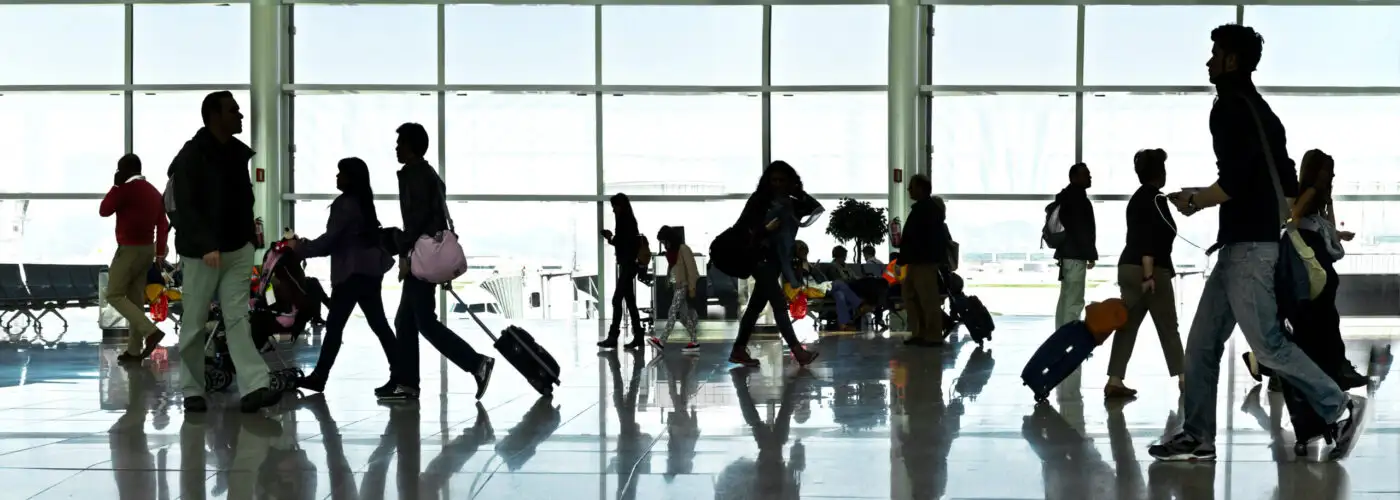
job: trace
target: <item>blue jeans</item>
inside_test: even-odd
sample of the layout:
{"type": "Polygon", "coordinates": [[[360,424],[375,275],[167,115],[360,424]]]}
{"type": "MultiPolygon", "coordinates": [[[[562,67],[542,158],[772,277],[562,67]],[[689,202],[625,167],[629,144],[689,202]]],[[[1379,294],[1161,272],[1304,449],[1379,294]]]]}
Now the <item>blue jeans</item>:
{"type": "Polygon", "coordinates": [[[857,308],[860,304],[860,299],[845,281],[833,281],[828,295],[833,297],[836,305],[837,321],[838,325],[851,325],[853,316],[857,308]]]}
{"type": "Polygon", "coordinates": [[[1217,263],[1206,281],[1185,347],[1184,432],[1204,442],[1212,442],[1216,432],[1217,395],[1220,366],[1226,343],[1237,323],[1259,363],[1272,369],[1287,382],[1296,388],[1326,422],[1334,423],[1344,415],[1347,398],[1346,394],[1282,332],[1274,291],[1275,264],[1279,256],[1277,242],[1251,242],[1226,245],[1220,251],[1217,263]]]}

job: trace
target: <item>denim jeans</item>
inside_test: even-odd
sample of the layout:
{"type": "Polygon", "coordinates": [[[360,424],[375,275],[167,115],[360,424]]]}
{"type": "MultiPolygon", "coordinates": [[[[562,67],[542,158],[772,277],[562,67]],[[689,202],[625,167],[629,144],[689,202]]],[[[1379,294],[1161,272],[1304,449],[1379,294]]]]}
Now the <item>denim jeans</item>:
{"type": "Polygon", "coordinates": [[[828,295],[834,298],[836,306],[837,318],[838,325],[848,326],[852,324],[854,314],[860,304],[860,299],[845,281],[833,281],[828,295]]]}
{"type": "Polygon", "coordinates": [[[1220,251],[1216,265],[1207,279],[1188,336],[1185,349],[1184,431],[1203,442],[1212,442],[1216,433],[1217,394],[1221,360],[1225,351],[1225,344],[1237,324],[1261,365],[1270,368],[1299,391],[1327,423],[1337,422],[1344,414],[1348,396],[1283,333],[1274,294],[1275,264],[1279,256],[1277,242],[1251,242],[1226,245],[1220,251]]]}

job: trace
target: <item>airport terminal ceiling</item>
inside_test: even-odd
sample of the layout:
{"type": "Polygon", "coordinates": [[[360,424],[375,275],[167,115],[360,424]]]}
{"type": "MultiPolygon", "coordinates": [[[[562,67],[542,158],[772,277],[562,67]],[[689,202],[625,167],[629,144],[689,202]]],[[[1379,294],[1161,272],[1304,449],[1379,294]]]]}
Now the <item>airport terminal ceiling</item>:
{"type": "MultiPolygon", "coordinates": [[[[699,251],[734,217],[767,160],[787,159],[830,209],[844,195],[889,207],[891,54],[913,54],[917,88],[919,152],[939,192],[949,196],[950,225],[967,262],[1036,261],[1042,205],[1064,184],[1067,167],[1080,160],[1093,168],[1102,250],[1114,254],[1121,245],[1123,200],[1137,187],[1130,157],[1140,148],[1165,148],[1172,186],[1209,184],[1215,169],[1205,120],[1213,98],[1205,73],[1211,27],[1241,21],[1259,30],[1267,42],[1256,80],[1288,128],[1290,157],[1318,147],[1338,159],[1338,217],[1360,235],[1355,272],[1397,272],[1392,243],[1399,238],[1400,161],[1389,140],[1400,121],[1400,3],[1110,5],[1028,1],[994,5],[779,4],[671,5],[551,4],[252,3],[52,4],[0,1],[0,139],[7,181],[0,188],[0,261],[96,263],[110,259],[110,222],[95,216],[117,158],[128,151],[142,156],[149,179],[161,186],[172,155],[199,125],[197,104],[208,91],[231,88],[246,112],[246,139],[280,172],[278,214],[304,234],[321,232],[338,159],[355,155],[370,163],[385,224],[396,222],[393,129],[404,121],[423,123],[433,140],[429,159],[442,170],[470,254],[589,275],[613,266],[595,234],[613,221],[603,200],[617,190],[637,195],[642,230],[652,235],[662,224],[687,226],[687,237],[699,251]],[[923,33],[891,48],[891,8],[926,15],[923,33]],[[275,80],[255,80],[250,70],[268,56],[284,62],[275,80]],[[288,33],[269,47],[254,46],[253,33],[288,33]],[[276,102],[253,104],[253,96],[270,90],[276,102]],[[254,127],[277,126],[260,144],[254,127]]],[[[1183,235],[1205,246],[1216,230],[1210,217],[1181,220],[1183,235]]],[[[834,244],[822,221],[799,235],[824,259],[834,244]]],[[[1204,263],[1197,249],[1179,245],[1180,261],[1204,263]]]]}

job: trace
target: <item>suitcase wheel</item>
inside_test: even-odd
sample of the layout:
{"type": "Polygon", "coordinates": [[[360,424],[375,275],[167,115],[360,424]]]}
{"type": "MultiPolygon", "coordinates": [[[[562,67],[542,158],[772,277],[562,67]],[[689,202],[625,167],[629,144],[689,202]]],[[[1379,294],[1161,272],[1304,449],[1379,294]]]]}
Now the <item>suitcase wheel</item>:
{"type": "Polygon", "coordinates": [[[1296,456],[1302,457],[1308,455],[1308,445],[1307,441],[1297,441],[1294,445],[1293,450],[1296,456]]]}
{"type": "Polygon", "coordinates": [[[543,382],[531,381],[531,385],[543,396],[552,396],[553,386],[547,382],[543,382]]]}
{"type": "Polygon", "coordinates": [[[1034,394],[1035,403],[1046,403],[1048,399],[1049,393],[1042,393],[1038,392],[1034,394]]]}

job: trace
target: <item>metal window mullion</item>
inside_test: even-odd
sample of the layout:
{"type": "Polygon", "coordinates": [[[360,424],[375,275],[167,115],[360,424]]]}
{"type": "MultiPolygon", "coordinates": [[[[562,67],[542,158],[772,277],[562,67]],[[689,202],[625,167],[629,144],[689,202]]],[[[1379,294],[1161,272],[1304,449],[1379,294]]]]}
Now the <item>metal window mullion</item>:
{"type": "MultiPolygon", "coordinates": [[[[604,100],[602,90],[594,91],[595,103],[595,195],[599,199],[594,202],[596,215],[595,228],[600,229],[604,227],[605,217],[602,199],[605,188],[604,139],[604,100]]],[[[595,274],[598,278],[599,297],[596,302],[599,314],[598,329],[598,336],[603,337],[603,321],[606,317],[608,304],[607,297],[608,288],[605,271],[606,265],[604,241],[598,237],[595,242],[596,248],[596,265],[595,274]]],[[[602,5],[594,5],[594,55],[595,85],[603,86],[603,42],[604,10],[602,5]]],[[[599,405],[600,413],[604,413],[603,405],[599,405]]],[[[601,379],[599,385],[604,385],[601,379]]]]}
{"type": "Polygon", "coordinates": [[[1244,25],[1245,10],[1245,6],[1241,4],[1242,5],[1236,5],[1236,24],[1244,25]]]}
{"type": "Polygon", "coordinates": [[[134,4],[124,4],[124,85],[129,87],[122,92],[124,109],[124,154],[134,154],[134,92],[128,88],[134,84],[134,4]]]}
{"type": "MultiPolygon", "coordinates": [[[[1085,31],[1086,9],[1085,5],[1078,5],[1077,10],[1076,55],[1076,65],[1075,84],[1082,89],[1084,85],[1085,49],[1085,31]]],[[[1082,90],[1075,93],[1075,163],[1083,162],[1084,136],[1084,102],[1085,94],[1082,90]]]]}
{"type": "MultiPolygon", "coordinates": [[[[438,172],[445,188],[447,180],[446,113],[446,91],[439,90],[436,94],[437,100],[437,118],[438,172]]],[[[445,5],[439,4],[437,8],[436,38],[437,60],[437,84],[441,86],[445,84],[445,5]]],[[[447,394],[449,390],[448,364],[445,355],[439,352],[441,394],[447,394]]],[[[440,316],[446,322],[448,312],[446,298],[447,294],[442,287],[435,287],[437,291],[437,305],[440,316]]]]}
{"type": "MultiPolygon", "coordinates": [[[[773,5],[764,5],[762,9],[763,20],[762,24],[761,63],[761,86],[769,90],[772,85],[772,31],[773,5]]],[[[772,162],[772,91],[764,90],[761,94],[761,158],[762,162],[759,168],[760,176],[768,164],[772,162]]]]}
{"type": "MultiPolygon", "coordinates": [[[[280,98],[283,105],[282,146],[279,150],[284,168],[283,185],[283,194],[296,192],[295,177],[295,97],[283,91],[280,98]]],[[[279,50],[282,57],[282,84],[284,88],[288,84],[295,82],[294,74],[295,64],[294,52],[295,36],[295,7],[291,5],[283,5],[281,33],[283,38],[279,50]]],[[[283,207],[284,219],[290,227],[296,228],[295,201],[286,201],[283,207]]]]}

